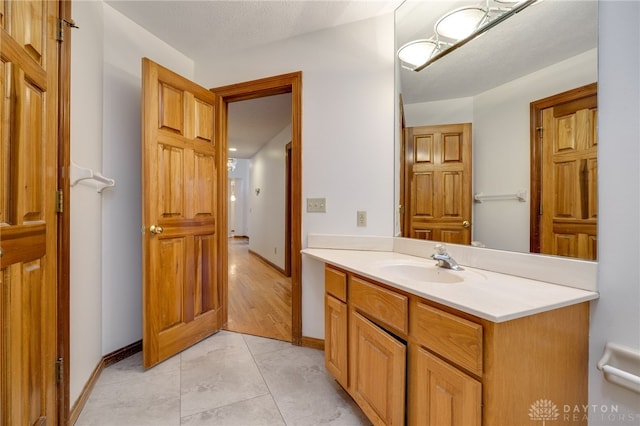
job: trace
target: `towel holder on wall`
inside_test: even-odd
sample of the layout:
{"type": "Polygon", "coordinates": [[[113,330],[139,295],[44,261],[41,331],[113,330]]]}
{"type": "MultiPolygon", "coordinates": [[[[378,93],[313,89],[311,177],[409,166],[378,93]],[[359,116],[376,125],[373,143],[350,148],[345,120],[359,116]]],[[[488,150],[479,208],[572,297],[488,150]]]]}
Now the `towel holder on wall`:
{"type": "Polygon", "coordinates": [[[604,354],[597,364],[597,368],[602,371],[606,380],[612,383],[630,390],[637,393],[640,393],[640,355],[640,351],[609,342],[605,346],[604,354]]]}
{"type": "Polygon", "coordinates": [[[474,201],[481,203],[484,201],[495,201],[512,200],[516,200],[520,202],[525,202],[527,199],[527,190],[521,190],[517,192],[509,194],[485,194],[481,192],[474,195],[474,201]]]}
{"type": "Polygon", "coordinates": [[[70,174],[71,186],[75,186],[79,182],[89,180],[96,182],[96,188],[98,193],[100,193],[106,188],[115,186],[115,180],[104,176],[101,173],[95,172],[92,169],[79,166],[71,161],[70,174]]]}

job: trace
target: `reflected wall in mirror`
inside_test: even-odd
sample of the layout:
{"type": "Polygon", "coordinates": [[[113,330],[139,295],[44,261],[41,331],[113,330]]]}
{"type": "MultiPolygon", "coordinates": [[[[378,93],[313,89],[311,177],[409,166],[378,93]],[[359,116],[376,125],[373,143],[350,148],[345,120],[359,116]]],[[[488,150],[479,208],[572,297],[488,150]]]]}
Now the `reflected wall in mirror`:
{"type": "MultiPolygon", "coordinates": [[[[585,258],[596,258],[595,223],[597,219],[597,118],[595,105],[583,111],[560,116],[561,107],[556,109],[557,120],[545,120],[557,130],[540,129],[541,109],[533,108],[549,99],[597,83],[597,0],[580,1],[546,0],[532,5],[417,73],[397,66],[397,91],[402,100],[402,135],[396,143],[399,163],[396,188],[398,205],[397,234],[417,238],[447,240],[427,231],[417,234],[411,230],[411,210],[416,208],[416,194],[428,179],[422,173],[416,181],[413,174],[417,139],[408,136],[423,127],[471,123],[471,191],[461,192],[460,206],[471,204],[470,218],[460,217],[469,224],[470,240],[480,246],[517,252],[539,252],[585,258]],[[550,206],[556,232],[548,243],[540,244],[542,216],[540,210],[548,191],[540,180],[550,178],[537,170],[554,170],[556,203],[550,206]],[[587,149],[590,153],[569,164],[563,163],[560,158],[543,159],[539,151],[542,137],[558,153],[570,153],[587,149]],[[589,222],[593,230],[582,232],[583,224],[570,223],[574,217],[589,222]],[[484,195],[483,202],[474,201],[474,195],[484,195]]],[[[418,2],[406,1],[396,10],[396,48],[432,32],[434,23],[450,10],[472,4],[468,1],[427,0],[418,2]]],[[[438,195],[451,190],[451,184],[458,178],[455,173],[441,180],[430,201],[419,201],[420,206],[442,203],[438,195]]],[[[452,202],[459,199],[452,196],[446,204],[452,213],[462,214],[452,202]]],[[[433,147],[434,158],[447,151],[433,147]]],[[[447,148],[450,156],[456,146],[451,144],[447,148]]],[[[444,164],[450,160],[439,157],[444,164]]]]}

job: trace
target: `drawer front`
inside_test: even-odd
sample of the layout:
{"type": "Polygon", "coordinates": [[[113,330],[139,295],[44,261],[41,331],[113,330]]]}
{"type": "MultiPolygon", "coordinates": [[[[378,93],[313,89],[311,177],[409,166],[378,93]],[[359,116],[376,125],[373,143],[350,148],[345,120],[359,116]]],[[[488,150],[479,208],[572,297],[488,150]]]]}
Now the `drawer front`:
{"type": "Polygon", "coordinates": [[[370,317],[399,331],[406,335],[408,332],[408,297],[367,282],[361,279],[354,277],[349,277],[349,301],[351,305],[366,313],[370,317]]]}
{"type": "Polygon", "coordinates": [[[325,291],[340,300],[346,303],[347,289],[347,275],[343,272],[333,268],[325,264],[325,291]]]}
{"type": "Polygon", "coordinates": [[[422,303],[417,303],[412,311],[412,332],[419,344],[437,353],[443,357],[481,377],[483,365],[482,361],[483,333],[482,326],[422,303]]]}

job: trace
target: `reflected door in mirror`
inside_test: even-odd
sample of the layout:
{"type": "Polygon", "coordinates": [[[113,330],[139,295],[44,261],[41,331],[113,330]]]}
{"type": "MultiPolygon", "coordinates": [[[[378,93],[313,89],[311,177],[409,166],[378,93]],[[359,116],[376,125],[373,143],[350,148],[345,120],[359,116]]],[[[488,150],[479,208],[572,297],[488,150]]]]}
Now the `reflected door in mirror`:
{"type": "Polygon", "coordinates": [[[597,259],[597,97],[595,93],[542,110],[542,186],[541,253],[573,257],[591,260],[597,259]]]}
{"type": "Polygon", "coordinates": [[[471,123],[447,125],[411,127],[405,130],[405,149],[404,156],[406,176],[406,199],[405,237],[461,244],[471,244],[471,205],[472,201],[471,186],[471,123]]]}

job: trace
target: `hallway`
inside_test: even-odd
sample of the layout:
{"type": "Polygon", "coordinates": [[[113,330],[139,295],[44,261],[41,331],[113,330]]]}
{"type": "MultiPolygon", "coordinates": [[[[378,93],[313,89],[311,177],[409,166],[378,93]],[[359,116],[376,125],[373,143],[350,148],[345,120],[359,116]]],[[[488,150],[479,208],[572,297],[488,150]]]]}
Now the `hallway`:
{"type": "Polygon", "coordinates": [[[323,352],[315,349],[295,346],[285,342],[226,331],[221,331],[155,367],[147,371],[143,371],[141,352],[104,369],[75,426],[172,426],[189,425],[226,426],[329,425],[354,426],[370,424],[362,412],[325,369],[323,352]]]}
{"type": "Polygon", "coordinates": [[[254,254],[250,253],[248,239],[240,238],[231,238],[229,242],[228,321],[227,330],[291,342],[291,278],[285,276],[254,254]]]}

